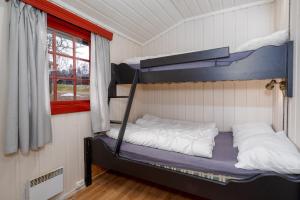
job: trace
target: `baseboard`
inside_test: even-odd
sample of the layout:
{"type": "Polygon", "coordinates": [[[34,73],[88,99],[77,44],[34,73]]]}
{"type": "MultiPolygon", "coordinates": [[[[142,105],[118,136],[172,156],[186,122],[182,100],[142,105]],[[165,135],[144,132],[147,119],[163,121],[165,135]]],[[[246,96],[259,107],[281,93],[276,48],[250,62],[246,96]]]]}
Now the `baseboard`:
{"type": "MultiPolygon", "coordinates": [[[[82,180],[76,182],[76,187],[71,190],[71,191],[61,194],[57,199],[58,200],[63,200],[67,199],[71,197],[81,190],[85,188],[86,188],[85,185],[84,179],[80,179],[82,180]]],[[[104,171],[92,177],[93,180],[107,172],[107,170],[104,171]]]]}
{"type": "Polygon", "coordinates": [[[67,199],[71,197],[79,191],[85,188],[84,179],[81,180],[77,182],[76,183],[76,187],[69,191],[65,193],[64,193],[57,198],[57,200],[63,200],[67,199]]]}

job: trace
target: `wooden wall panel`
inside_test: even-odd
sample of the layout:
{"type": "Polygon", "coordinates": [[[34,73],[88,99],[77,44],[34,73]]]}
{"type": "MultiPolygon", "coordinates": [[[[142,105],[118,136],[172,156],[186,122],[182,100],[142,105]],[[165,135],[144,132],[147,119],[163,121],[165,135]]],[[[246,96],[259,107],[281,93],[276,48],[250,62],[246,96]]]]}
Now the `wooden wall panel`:
{"type": "Polygon", "coordinates": [[[274,112],[279,114],[275,115],[273,115],[273,124],[275,129],[278,130],[282,129],[282,127],[287,128],[286,126],[288,125],[284,124],[284,118],[286,118],[286,109],[283,108],[286,107],[287,107],[286,102],[287,99],[283,97],[282,93],[278,88],[278,86],[276,86],[277,88],[273,94],[273,95],[272,99],[274,107],[274,112]]]}
{"type": "Polygon", "coordinates": [[[246,86],[246,82],[239,82],[235,81],[235,116],[235,120],[237,123],[241,123],[246,122],[247,118],[246,119],[247,107],[247,95],[246,86]]]}
{"type": "Polygon", "coordinates": [[[227,81],[229,82],[224,82],[223,88],[225,92],[223,93],[224,95],[223,106],[223,129],[226,130],[230,130],[231,128],[230,124],[234,124],[235,120],[236,122],[235,114],[235,110],[236,106],[235,101],[235,91],[236,91],[234,82],[232,81],[227,81]]]}
{"type": "Polygon", "coordinates": [[[279,29],[287,29],[289,26],[289,16],[290,16],[289,12],[290,0],[275,0],[275,6],[274,4],[275,10],[275,17],[274,19],[276,28],[279,29]]]}
{"type": "MultiPolygon", "coordinates": [[[[165,93],[170,99],[170,105],[166,105],[165,100],[163,103],[163,115],[174,116],[181,118],[195,119],[199,121],[208,121],[215,120],[219,128],[228,131],[233,122],[243,122],[256,120],[261,120],[270,123],[274,122],[274,127],[278,130],[282,129],[282,99],[280,95],[276,94],[266,94],[264,87],[265,81],[253,81],[243,82],[235,81],[233,82],[196,84],[192,87],[196,90],[195,94],[191,94],[185,90],[183,92],[181,87],[170,84],[170,90],[165,93]],[[180,103],[176,102],[176,93],[180,96],[185,96],[187,101],[192,105],[194,100],[195,111],[193,114],[183,114],[182,109],[183,100],[179,98],[180,103]],[[195,100],[187,99],[187,96],[193,96],[195,100]]],[[[275,31],[277,27],[274,20],[275,16],[275,8],[279,7],[277,2],[267,2],[267,3],[241,9],[193,19],[175,27],[149,43],[142,47],[144,56],[171,53],[177,53],[228,46],[230,47],[230,51],[234,51],[238,46],[247,41],[254,38],[267,35],[275,31]]],[[[153,102],[147,103],[151,100],[149,88],[145,88],[146,93],[145,102],[148,108],[144,112],[149,111],[157,113],[153,102]]],[[[192,109],[190,105],[185,109],[186,113],[192,109]]]]}
{"type": "MultiPolygon", "coordinates": [[[[2,189],[0,195],[1,199],[25,199],[25,185],[29,179],[35,178],[50,171],[60,167],[64,167],[64,188],[66,193],[73,191],[76,186],[76,182],[83,180],[83,138],[91,135],[90,120],[89,112],[82,112],[84,113],[79,113],[64,115],[57,115],[52,118],[53,136],[53,140],[52,144],[46,146],[38,151],[32,151],[27,154],[18,153],[10,156],[4,156],[1,152],[0,159],[0,170],[4,172],[0,179],[0,185],[2,189]]],[[[2,149],[3,142],[1,138],[0,148],[2,149]]]]}
{"type": "MultiPolygon", "coordinates": [[[[276,131],[283,130],[283,99],[282,94],[278,87],[272,91],[265,90],[265,85],[271,80],[260,80],[256,81],[237,81],[185,83],[147,84],[138,85],[137,91],[130,116],[131,123],[143,115],[148,113],[166,118],[170,118],[194,121],[207,122],[216,122],[220,131],[230,131],[233,124],[237,123],[252,122],[265,122],[273,125],[276,131]]],[[[121,120],[125,110],[126,104],[126,100],[115,99],[110,109],[111,113],[111,119],[117,120],[121,120]]],[[[127,95],[131,85],[118,85],[118,95],[127,95]]]]}
{"type": "Polygon", "coordinates": [[[235,123],[261,121],[272,124],[273,120],[273,112],[275,107],[273,104],[273,96],[276,91],[266,91],[264,88],[268,80],[263,81],[238,81],[218,82],[194,83],[148,84],[142,85],[142,100],[139,109],[141,109],[137,117],[147,113],[163,117],[195,121],[212,122],[216,122],[220,131],[231,131],[231,126],[235,123]]]}
{"type": "Polygon", "coordinates": [[[125,59],[133,57],[137,57],[141,56],[142,52],[141,46],[131,41],[116,33],[114,33],[114,37],[110,44],[111,49],[110,50],[111,62],[114,63],[118,64],[125,60],[125,59]]]}
{"type": "MultiPolygon", "coordinates": [[[[297,144],[300,149],[300,131],[299,133],[300,127],[300,97],[299,99],[300,91],[300,56],[300,25],[299,27],[300,21],[300,1],[296,0],[290,0],[291,2],[291,29],[290,33],[291,35],[291,39],[294,40],[294,96],[293,98],[289,100],[289,104],[288,113],[289,123],[288,125],[289,135],[293,142],[297,144]]],[[[280,3],[280,1],[277,2],[280,3]]],[[[283,1],[286,2],[288,1],[283,1]]]]}
{"type": "MultiPolygon", "coordinates": [[[[109,110],[110,108],[110,119],[113,120],[122,121],[124,115],[128,100],[128,98],[114,98],[116,99],[111,99],[110,105],[109,110]]],[[[137,118],[141,116],[141,100],[143,93],[142,95],[141,87],[139,84],[136,89],[136,91],[135,95],[131,109],[129,118],[129,122],[134,122],[137,118]]],[[[129,94],[131,85],[130,84],[126,85],[118,85],[117,88],[117,95],[120,96],[128,96],[129,94]]]]}
{"type": "Polygon", "coordinates": [[[203,113],[203,121],[206,122],[210,122],[214,121],[214,96],[213,83],[209,82],[205,82],[207,83],[204,83],[203,96],[204,94],[203,113]]]}
{"type": "Polygon", "coordinates": [[[273,2],[269,2],[264,4],[233,11],[228,11],[213,15],[192,19],[175,27],[142,47],[144,57],[145,56],[169,53],[177,53],[189,51],[201,50],[220,47],[229,46],[231,51],[232,51],[244,42],[255,37],[264,36],[273,32],[277,26],[275,27],[274,17],[275,19],[275,11],[273,2]]]}

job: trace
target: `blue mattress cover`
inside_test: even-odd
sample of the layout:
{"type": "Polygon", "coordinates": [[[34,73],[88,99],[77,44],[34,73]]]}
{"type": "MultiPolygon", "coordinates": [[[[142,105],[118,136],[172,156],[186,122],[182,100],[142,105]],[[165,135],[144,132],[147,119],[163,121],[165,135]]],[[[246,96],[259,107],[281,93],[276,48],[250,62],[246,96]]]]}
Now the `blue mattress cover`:
{"type": "MultiPolygon", "coordinates": [[[[237,161],[237,156],[238,152],[237,148],[233,148],[233,138],[232,133],[220,133],[215,139],[215,146],[213,150],[213,156],[211,159],[183,154],[164,150],[123,142],[120,151],[120,156],[133,160],[142,162],[150,164],[156,164],[185,169],[197,171],[206,172],[237,177],[238,178],[246,178],[263,173],[263,171],[257,170],[249,170],[239,169],[234,166],[237,161]]],[[[95,138],[104,141],[113,151],[116,141],[116,140],[109,137],[105,135],[100,135],[95,138]]]]}

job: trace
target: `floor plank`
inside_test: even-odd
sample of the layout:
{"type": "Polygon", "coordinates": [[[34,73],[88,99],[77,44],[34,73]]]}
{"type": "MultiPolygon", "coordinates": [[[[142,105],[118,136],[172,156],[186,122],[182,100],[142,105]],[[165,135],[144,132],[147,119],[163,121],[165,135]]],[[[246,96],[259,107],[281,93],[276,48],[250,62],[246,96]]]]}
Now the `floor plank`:
{"type": "Polygon", "coordinates": [[[95,177],[105,172],[106,170],[105,169],[100,167],[96,165],[92,165],[92,177],[95,177]]]}
{"type": "Polygon", "coordinates": [[[205,200],[200,198],[186,194],[163,187],[150,183],[109,171],[99,176],[94,180],[92,185],[80,191],[70,198],[70,200],[119,200],[167,200],[194,200],[196,199],[201,200],[205,200]]]}

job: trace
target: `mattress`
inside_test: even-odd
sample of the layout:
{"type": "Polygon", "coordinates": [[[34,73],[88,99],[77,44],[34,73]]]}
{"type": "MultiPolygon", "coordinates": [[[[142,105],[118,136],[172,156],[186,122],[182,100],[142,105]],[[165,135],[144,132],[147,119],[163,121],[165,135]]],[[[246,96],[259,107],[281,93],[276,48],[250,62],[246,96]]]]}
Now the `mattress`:
{"type": "MultiPolygon", "coordinates": [[[[239,169],[234,166],[235,163],[237,163],[237,156],[238,152],[237,148],[233,148],[233,138],[232,133],[221,133],[215,137],[215,146],[213,152],[213,156],[211,159],[202,157],[192,156],[174,152],[138,145],[123,142],[120,151],[120,156],[128,159],[154,165],[181,171],[180,169],[193,173],[197,172],[208,173],[219,175],[224,175],[238,179],[244,178],[248,178],[265,172],[257,170],[249,170],[239,169]]],[[[94,138],[104,141],[113,151],[116,141],[116,140],[109,137],[105,135],[99,135],[94,138]]]]}

